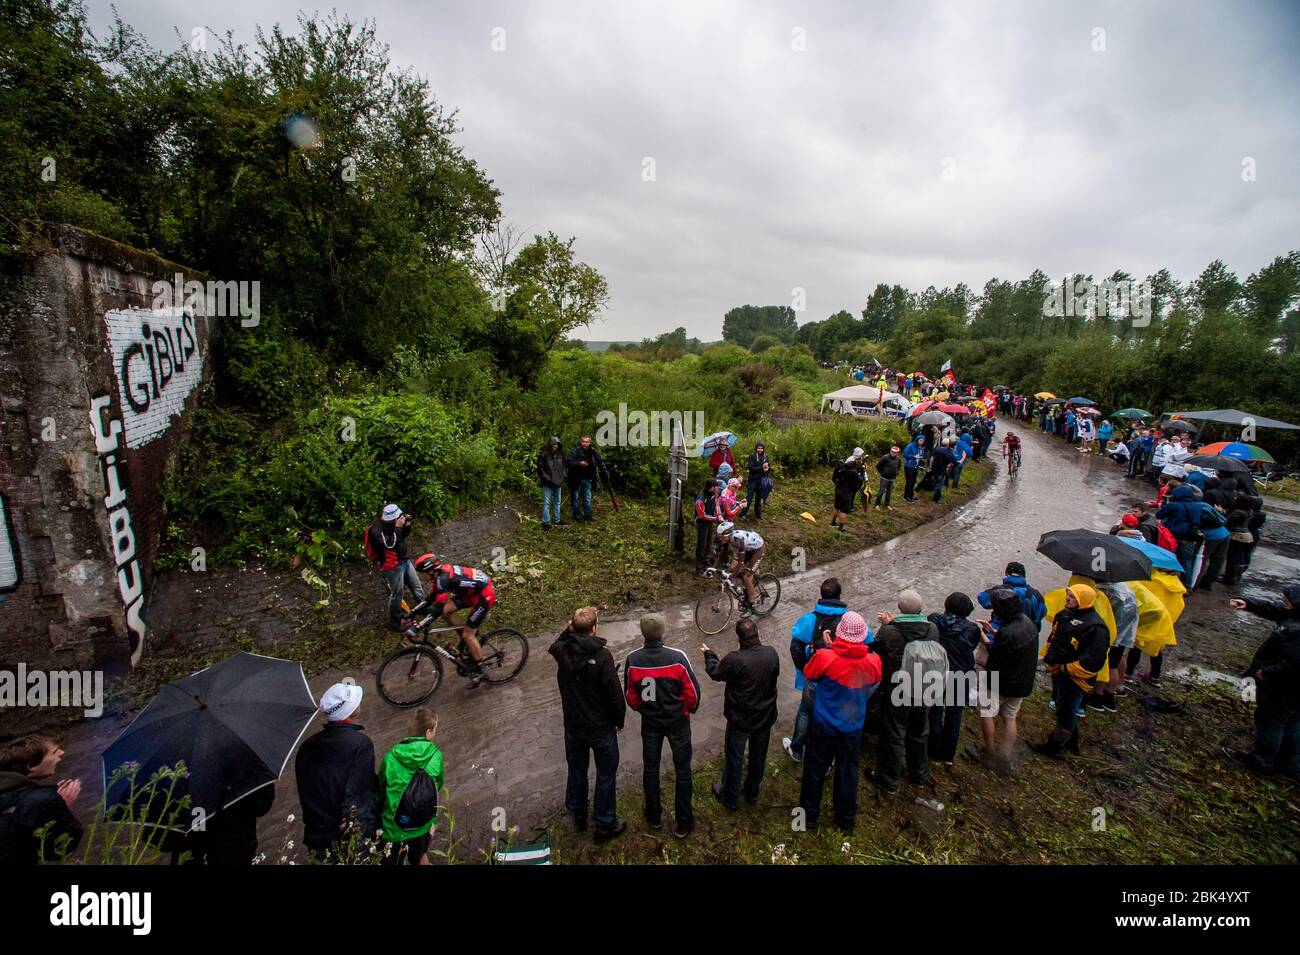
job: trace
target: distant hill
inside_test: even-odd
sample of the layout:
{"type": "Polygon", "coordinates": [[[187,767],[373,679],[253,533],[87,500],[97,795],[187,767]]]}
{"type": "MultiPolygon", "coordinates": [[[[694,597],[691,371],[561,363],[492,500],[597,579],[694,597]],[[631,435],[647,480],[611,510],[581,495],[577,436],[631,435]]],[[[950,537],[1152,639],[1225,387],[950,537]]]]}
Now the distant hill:
{"type": "Polygon", "coordinates": [[[608,350],[610,346],[615,344],[624,345],[634,345],[640,343],[636,341],[585,341],[584,344],[587,350],[594,352],[602,352],[608,350]]]}

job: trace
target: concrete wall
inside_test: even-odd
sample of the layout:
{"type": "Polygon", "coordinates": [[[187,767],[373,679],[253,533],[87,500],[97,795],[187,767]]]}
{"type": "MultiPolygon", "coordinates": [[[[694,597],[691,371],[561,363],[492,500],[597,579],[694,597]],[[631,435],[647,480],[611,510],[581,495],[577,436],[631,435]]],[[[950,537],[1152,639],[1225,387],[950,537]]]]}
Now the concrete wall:
{"type": "Polygon", "coordinates": [[[0,288],[0,668],[97,669],[120,672],[139,659],[147,635],[148,595],[164,517],[160,491],[169,467],[186,436],[185,419],[212,370],[208,354],[215,325],[203,313],[203,301],[191,309],[155,308],[154,282],[202,279],[199,275],[160,258],[67,226],[48,226],[27,256],[5,262],[0,288]]]}

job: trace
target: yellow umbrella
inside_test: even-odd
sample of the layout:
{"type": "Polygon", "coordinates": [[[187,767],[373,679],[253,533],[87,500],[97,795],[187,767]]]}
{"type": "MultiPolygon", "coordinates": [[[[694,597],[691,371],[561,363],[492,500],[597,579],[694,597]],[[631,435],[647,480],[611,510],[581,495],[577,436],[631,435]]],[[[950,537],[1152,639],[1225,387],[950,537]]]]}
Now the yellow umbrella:
{"type": "Polygon", "coordinates": [[[1035,393],[1035,397],[1043,400],[1052,399],[1056,397],[1053,393],[1044,391],[1036,394],[1035,393]]]}

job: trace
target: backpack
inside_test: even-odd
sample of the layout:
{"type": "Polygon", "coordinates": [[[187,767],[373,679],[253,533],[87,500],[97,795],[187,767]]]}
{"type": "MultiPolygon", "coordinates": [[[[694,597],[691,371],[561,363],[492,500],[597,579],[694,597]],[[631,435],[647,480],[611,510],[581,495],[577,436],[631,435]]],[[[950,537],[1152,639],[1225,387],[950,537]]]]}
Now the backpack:
{"type": "Polygon", "coordinates": [[[1157,523],[1157,545],[1171,552],[1177,551],[1177,541],[1174,536],[1163,523],[1157,523]]]}
{"type": "Polygon", "coordinates": [[[940,681],[945,679],[949,669],[949,660],[947,652],[938,640],[930,639],[920,639],[908,642],[904,648],[900,672],[907,674],[909,680],[919,675],[919,685],[914,687],[912,693],[916,695],[924,693],[926,689],[935,685],[935,678],[931,674],[937,674],[940,681]]]}
{"type": "Polygon", "coordinates": [[[415,771],[408,782],[394,811],[394,822],[398,828],[405,830],[415,830],[423,828],[435,818],[439,807],[437,785],[432,776],[425,770],[421,768],[415,771]]]}
{"type": "Polygon", "coordinates": [[[373,524],[367,526],[363,533],[363,549],[366,557],[370,560],[376,562],[380,561],[380,555],[375,552],[371,536],[371,531],[373,528],[373,524]]]}
{"type": "Polygon", "coordinates": [[[1211,505],[1206,504],[1202,504],[1202,510],[1201,517],[1198,523],[1201,529],[1212,529],[1224,527],[1226,524],[1226,517],[1216,508],[1211,505]]]}

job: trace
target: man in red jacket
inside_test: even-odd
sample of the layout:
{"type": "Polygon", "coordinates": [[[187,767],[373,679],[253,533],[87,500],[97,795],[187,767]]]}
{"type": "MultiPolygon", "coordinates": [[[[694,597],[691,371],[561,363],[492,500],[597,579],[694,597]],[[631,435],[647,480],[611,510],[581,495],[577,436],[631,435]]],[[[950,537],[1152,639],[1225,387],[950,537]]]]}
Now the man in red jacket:
{"type": "Polygon", "coordinates": [[[685,838],[693,829],[690,715],[699,708],[700,685],[686,654],[680,650],[664,645],[665,620],[662,614],[652,613],[642,617],[640,623],[645,645],[629,654],[624,667],[624,692],[628,706],[641,714],[643,753],[644,814],[647,822],[654,830],[662,827],[662,816],[659,772],[663,743],[667,739],[672,754],[675,776],[675,836],[685,838]]]}

